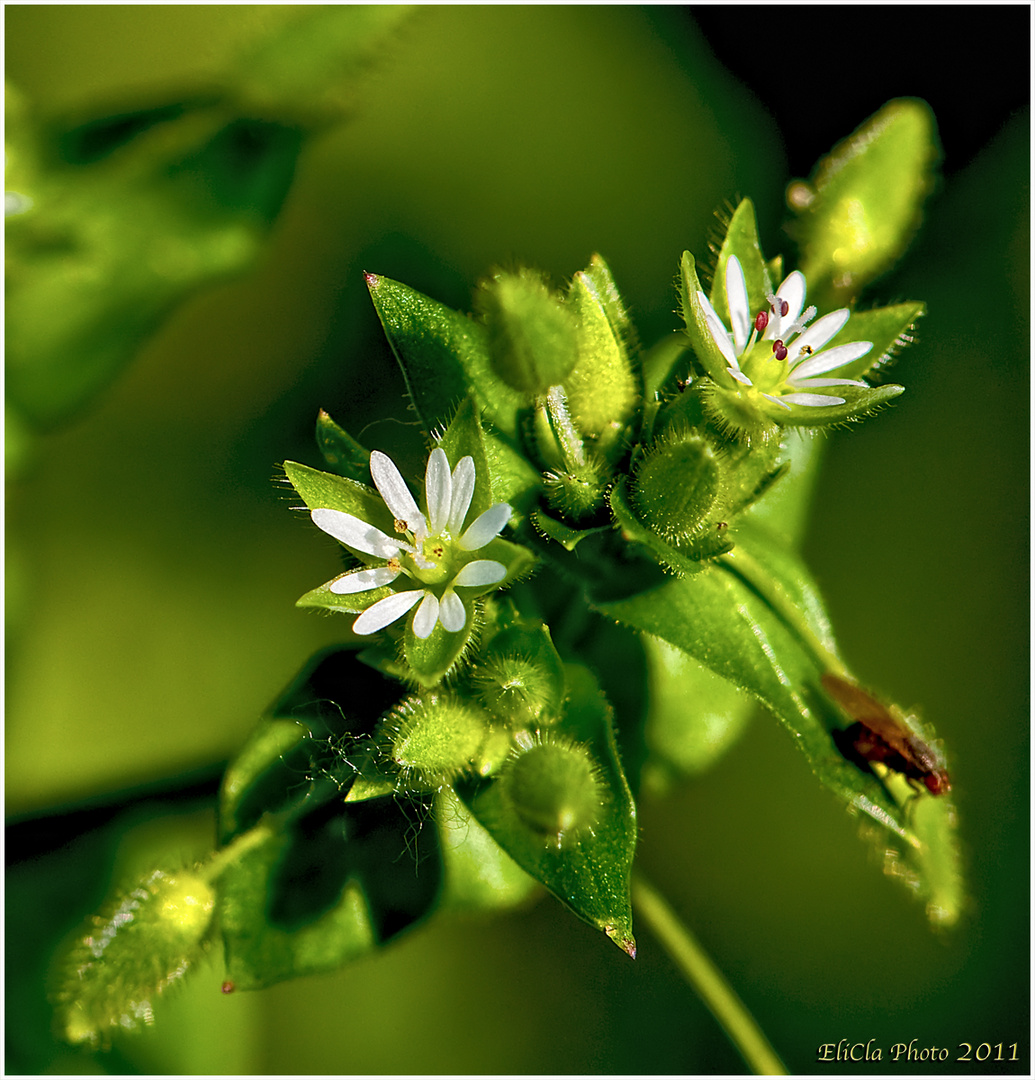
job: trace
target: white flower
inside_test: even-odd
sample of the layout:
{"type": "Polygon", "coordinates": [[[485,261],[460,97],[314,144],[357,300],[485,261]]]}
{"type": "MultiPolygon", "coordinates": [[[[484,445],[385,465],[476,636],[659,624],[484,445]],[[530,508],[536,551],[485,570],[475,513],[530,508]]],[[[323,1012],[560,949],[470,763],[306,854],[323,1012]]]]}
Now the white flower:
{"type": "Polygon", "coordinates": [[[316,525],[352,550],[385,563],[346,574],[329,583],[330,592],[340,595],[361,593],[394,583],[401,575],[413,582],[368,606],[354,622],[353,631],[361,635],[374,634],[417,607],[412,626],[417,638],[428,639],[438,621],[446,631],[456,632],[464,627],[468,614],[455,588],[488,586],[504,580],[507,570],[501,562],[470,557],[496,537],[510,518],[511,508],[507,503],[496,503],[462,530],[475,490],[475,463],[470,455],[461,459],[451,474],[446,453],[438,447],[429,455],[425,479],[427,517],[418,507],[398,469],[388,456],[378,451],[371,452],[370,469],[376,488],[395,520],[396,536],[392,536],[350,514],[332,509],[312,509],[311,516],[316,525]]]}
{"type": "Polygon", "coordinates": [[[767,297],[769,308],[752,318],[744,273],[738,259],[731,255],[727,261],[725,281],[732,330],[728,330],[703,291],[697,293],[711,336],[726,361],[728,374],[741,385],[755,388],[762,397],[789,411],[791,405],[817,407],[844,404],[845,398],[810,391],[831,386],[868,386],[858,379],[827,377],[831,373],[869,353],[874,343],[865,341],[847,343],[823,350],[845,324],[851,314],[846,307],[826,314],[806,329],[816,313],[814,305],[803,312],[807,282],[798,270],[788,275],[773,296],[767,297]],[[761,342],[771,342],[771,347],[759,347],[761,342]]]}

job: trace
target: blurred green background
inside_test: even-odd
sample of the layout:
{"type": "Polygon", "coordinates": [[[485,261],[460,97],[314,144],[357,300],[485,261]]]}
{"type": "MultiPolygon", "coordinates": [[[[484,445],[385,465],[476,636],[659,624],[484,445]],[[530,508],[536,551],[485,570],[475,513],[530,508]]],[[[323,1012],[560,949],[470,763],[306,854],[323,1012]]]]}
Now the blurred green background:
{"type": "MultiPolygon", "coordinates": [[[[294,610],[294,599],[327,576],[334,553],[291,513],[274,465],[288,457],[318,465],[311,427],[320,406],[360,437],[413,422],[361,278],[364,269],[386,274],[462,308],[479,276],[499,261],[529,261],[564,279],[598,250],[608,260],[647,343],[676,326],[673,280],[683,248],[704,252],[715,209],[739,194],[755,199],[767,254],[794,251],[781,232],[783,187],[892,96],[917,95],[932,104],[942,133],[945,178],[907,260],[869,292],[874,301],[926,300],[930,313],[894,371],[908,392],[877,419],[831,436],[806,548],[849,661],[864,680],[933,721],[948,747],[973,895],[970,912],[956,932],[937,938],[904,888],[881,875],[878,858],[771,719],[762,714],[714,771],[641,810],[641,863],[711,951],[793,1072],[873,1072],[873,1066],[818,1065],[817,1046],[842,1039],[948,1047],[944,1072],[1029,1072],[1029,245],[1028,8],[945,8],[930,64],[901,44],[927,31],[923,8],[421,7],[361,81],[353,118],[311,142],[259,265],[183,304],[88,411],[38,439],[7,483],[7,1071],[223,1073],[742,1072],[739,1058],[646,931],[635,964],[550,899],[501,919],[433,922],[349,969],[252,994],[220,995],[220,958],[161,1005],[156,1026],[94,1057],[53,1041],[43,990],[52,951],[120,878],[155,859],[199,856],[212,844],[211,791],[220,767],[314,649],[339,639],[340,624],[294,610]],[[1020,1043],[1017,1063],[955,1063],[959,1043],[1020,1043]]],[[[7,77],[35,104],[50,113],[128,102],[203,83],[232,56],[304,8],[125,6],[6,6],[7,77]]]]}

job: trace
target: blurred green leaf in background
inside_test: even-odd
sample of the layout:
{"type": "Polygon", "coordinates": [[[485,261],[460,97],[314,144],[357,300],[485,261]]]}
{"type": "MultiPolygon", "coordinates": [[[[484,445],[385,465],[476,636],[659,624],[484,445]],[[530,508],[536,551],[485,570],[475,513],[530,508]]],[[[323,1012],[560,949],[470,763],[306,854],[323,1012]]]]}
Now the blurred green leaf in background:
{"type": "MultiPolygon", "coordinates": [[[[891,96],[924,97],[940,122],[945,179],[907,261],[872,290],[879,304],[923,295],[930,314],[894,373],[909,389],[877,422],[830,437],[804,549],[859,673],[933,718],[951,747],[975,908],[945,941],[928,933],[922,913],[868,865],[866,851],[775,724],[751,723],[735,749],[693,783],[640,807],[638,857],[726,970],[793,1072],[818,1072],[817,1047],[840,1039],[947,1046],[1020,1043],[1022,1059],[1001,1071],[1028,1072],[1028,642],[1029,158],[1024,8],[948,8],[937,58],[886,52],[888,9],[528,7],[320,8],[7,5],[9,186],[38,202],[8,223],[8,438],[16,450],[7,488],[7,1068],[9,1072],[308,1073],[544,1072],[723,1073],[742,1063],[647,933],[634,965],[553,903],[497,918],[440,921],[338,972],[224,996],[219,953],[185,990],[163,1002],[161,1023],[91,1059],[54,1042],[45,994],[48,962],[62,940],[116,883],[163,859],[188,859],[211,845],[219,770],[308,655],[339,640],[340,625],[295,610],[294,599],[323,576],[325,553],[285,510],[271,462],[315,459],[312,420],[322,406],[363,442],[382,425],[404,426],[415,463],[423,449],[362,276],[369,270],[464,308],[470,284],[502,260],[527,261],[559,277],[598,250],[606,257],[646,342],[676,327],[671,288],[679,250],[704,250],[714,210],[741,194],[754,199],[766,251],[782,250],[783,188],[891,96]],[[757,39],[770,24],[808,45],[808,73],[782,69],[756,85],[757,39]],[[353,55],[356,36],[305,35],[305,21],[352,10],[375,49],[353,55]],[[842,94],[844,36],[860,54],[884,58],[842,94]],[[984,97],[959,72],[997,73],[984,97]]],[[[928,35],[929,11],[896,8],[903,38],[928,35]]]]}

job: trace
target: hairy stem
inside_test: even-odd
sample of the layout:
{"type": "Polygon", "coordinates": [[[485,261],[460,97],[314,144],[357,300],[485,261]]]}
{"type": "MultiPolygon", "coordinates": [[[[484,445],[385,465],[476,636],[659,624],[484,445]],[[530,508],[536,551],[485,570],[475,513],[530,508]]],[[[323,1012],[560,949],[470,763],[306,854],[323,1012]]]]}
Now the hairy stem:
{"type": "Polygon", "coordinates": [[[634,870],[632,877],[632,898],[637,914],[661,942],[690,984],[726,1033],[755,1075],[786,1075],[785,1067],[748,1010],[694,936],[660,894],[646,880],[642,874],[634,870]]]}

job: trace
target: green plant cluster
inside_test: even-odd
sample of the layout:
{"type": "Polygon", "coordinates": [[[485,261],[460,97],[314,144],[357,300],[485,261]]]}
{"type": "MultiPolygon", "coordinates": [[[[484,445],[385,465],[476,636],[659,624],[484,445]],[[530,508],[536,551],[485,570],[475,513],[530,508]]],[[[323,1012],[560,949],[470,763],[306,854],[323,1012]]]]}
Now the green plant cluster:
{"type": "MultiPolygon", "coordinates": [[[[542,888],[635,957],[631,878],[637,840],[636,800],[707,767],[737,738],[747,711],[760,701],[790,733],[822,786],[875,825],[934,924],[952,925],[963,904],[951,795],[915,792],[917,777],[899,765],[917,746],[934,755],[916,719],[887,706],[886,717],[853,715],[828,687],[855,684],[797,546],[819,430],[869,414],[903,390],[878,379],[924,309],[918,302],[866,310],[855,307],[861,288],[900,254],[914,229],[935,156],[930,114],[916,102],[894,102],[820,164],[799,203],[798,240],[808,274],[789,274],[761,253],[752,204],[745,200],[730,213],[706,293],[691,253],[682,256],[678,290],[682,329],[642,350],[615,280],[598,255],[561,290],[532,270],[497,271],[479,285],[469,316],[381,275],[368,275],[368,288],[427,438],[427,473],[408,482],[384,451],[364,446],[321,412],[316,437],[330,472],[288,461],[284,471],[314,523],[339,542],[342,570],[298,604],[344,619],[342,644],[317,654],[281,696],[226,773],[220,796],[220,848],[194,875],[200,897],[211,889],[230,980],[240,990],[338,966],[386,943],[434,912],[506,909],[542,888]],[[884,736],[874,744],[845,738],[853,724],[884,736]]],[[[67,1037],[88,1042],[142,1014],[111,995],[112,974],[95,962],[69,982],[63,1005],[67,1037]]],[[[150,919],[134,946],[107,947],[123,972],[147,941],[182,933],[183,920],[150,919]]],[[[183,885],[183,875],[154,883],[156,910],[183,885]]],[[[166,946],[155,992],[170,982],[179,962],[166,946]]],[[[196,945],[211,931],[197,919],[196,945]]]]}

